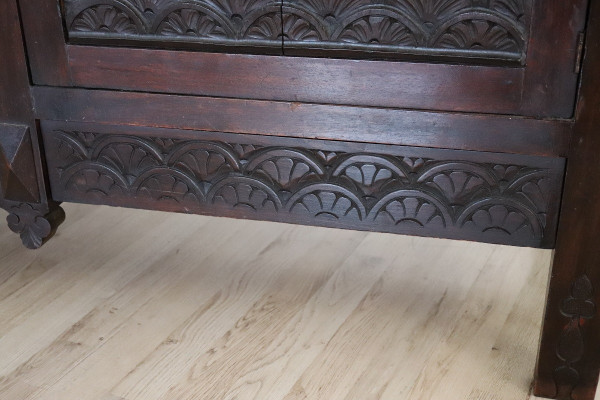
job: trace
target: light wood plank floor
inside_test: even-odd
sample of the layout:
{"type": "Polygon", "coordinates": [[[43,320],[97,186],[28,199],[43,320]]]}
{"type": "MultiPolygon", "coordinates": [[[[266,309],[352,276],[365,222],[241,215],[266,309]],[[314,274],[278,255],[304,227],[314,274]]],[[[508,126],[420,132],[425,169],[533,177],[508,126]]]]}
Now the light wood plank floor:
{"type": "Polygon", "coordinates": [[[66,204],[67,220],[55,238],[39,251],[27,251],[3,223],[0,232],[0,399],[5,400],[322,400],[399,400],[408,399],[475,400],[529,399],[551,253],[542,250],[236,220],[66,204]]]}

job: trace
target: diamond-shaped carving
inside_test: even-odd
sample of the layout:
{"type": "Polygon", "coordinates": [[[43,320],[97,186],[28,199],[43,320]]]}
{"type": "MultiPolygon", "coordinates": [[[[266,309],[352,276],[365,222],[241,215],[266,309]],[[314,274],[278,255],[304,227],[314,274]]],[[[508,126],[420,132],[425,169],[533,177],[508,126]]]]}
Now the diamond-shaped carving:
{"type": "Polygon", "coordinates": [[[32,143],[28,127],[18,125],[0,124],[0,196],[6,200],[26,202],[39,202],[40,197],[32,143]]]}

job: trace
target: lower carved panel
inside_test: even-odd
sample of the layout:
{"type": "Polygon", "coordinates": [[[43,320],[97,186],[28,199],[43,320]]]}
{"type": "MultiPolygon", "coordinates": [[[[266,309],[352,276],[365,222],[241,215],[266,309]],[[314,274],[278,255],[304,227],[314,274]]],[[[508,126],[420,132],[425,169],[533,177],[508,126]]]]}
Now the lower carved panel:
{"type": "Polygon", "coordinates": [[[497,243],[549,247],[553,244],[564,161],[560,159],[392,146],[234,134],[42,122],[53,199],[60,200],[258,219],[366,230],[466,239],[497,243]]]}

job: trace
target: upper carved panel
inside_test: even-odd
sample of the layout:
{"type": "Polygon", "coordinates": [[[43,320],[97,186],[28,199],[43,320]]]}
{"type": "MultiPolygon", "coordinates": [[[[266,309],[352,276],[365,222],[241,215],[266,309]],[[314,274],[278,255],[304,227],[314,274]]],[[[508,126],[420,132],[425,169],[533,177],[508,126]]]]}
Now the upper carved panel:
{"type": "Polygon", "coordinates": [[[449,56],[461,58],[523,60],[526,49],[532,0],[282,0],[64,0],[64,11],[67,28],[72,38],[107,38],[129,40],[133,39],[166,42],[234,43],[238,45],[249,45],[279,47],[290,54],[299,51],[308,56],[318,48],[320,55],[344,49],[349,55],[382,57],[439,56],[449,56]]]}
{"type": "Polygon", "coordinates": [[[289,47],[310,42],[326,48],[342,48],[375,51],[392,51],[397,48],[410,53],[418,53],[425,49],[436,49],[437,54],[471,52],[469,56],[519,58],[524,55],[527,38],[527,28],[531,4],[528,0],[380,0],[375,2],[364,0],[285,0],[283,8],[284,38],[289,47]]]}
{"type": "Polygon", "coordinates": [[[65,0],[64,5],[65,20],[70,36],[79,37],[103,37],[117,39],[148,39],[166,41],[187,41],[211,43],[215,44],[233,42],[254,42],[259,41],[261,45],[281,47],[280,3],[276,0],[65,0]]]}

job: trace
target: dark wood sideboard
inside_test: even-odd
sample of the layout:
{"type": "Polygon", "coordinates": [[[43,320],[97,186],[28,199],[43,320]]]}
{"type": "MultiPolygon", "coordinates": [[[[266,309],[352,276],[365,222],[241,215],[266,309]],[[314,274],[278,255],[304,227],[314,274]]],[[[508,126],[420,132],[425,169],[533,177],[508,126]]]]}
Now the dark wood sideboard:
{"type": "Polygon", "coordinates": [[[600,320],[596,309],[600,299],[600,162],[600,2],[583,0],[1,0],[0,5],[0,206],[8,211],[8,224],[31,249],[45,244],[65,218],[59,202],[78,202],[450,238],[556,249],[535,379],[535,395],[562,399],[593,400],[600,371],[600,320]]]}

